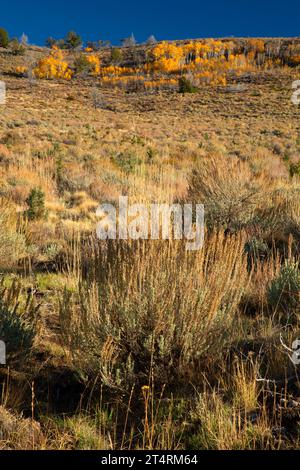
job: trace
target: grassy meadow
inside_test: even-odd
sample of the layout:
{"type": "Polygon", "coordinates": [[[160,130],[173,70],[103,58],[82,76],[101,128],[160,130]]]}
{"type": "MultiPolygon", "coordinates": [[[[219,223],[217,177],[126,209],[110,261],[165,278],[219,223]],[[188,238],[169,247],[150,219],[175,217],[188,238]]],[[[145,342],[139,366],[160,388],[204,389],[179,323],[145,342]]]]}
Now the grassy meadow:
{"type": "Polygon", "coordinates": [[[6,83],[6,104],[0,105],[0,337],[7,345],[7,364],[0,366],[0,449],[173,449],[177,450],[296,449],[300,444],[300,394],[299,367],[292,360],[292,342],[300,337],[300,107],[291,102],[293,81],[299,79],[300,41],[269,39],[260,40],[232,39],[219,41],[191,41],[78,52],[27,46],[20,50],[0,48],[0,80],[6,83]],[[96,233],[96,208],[102,203],[118,204],[119,194],[128,196],[130,202],[157,203],[204,203],[205,215],[204,247],[197,251],[185,251],[185,240],[98,240],[96,233]]]}

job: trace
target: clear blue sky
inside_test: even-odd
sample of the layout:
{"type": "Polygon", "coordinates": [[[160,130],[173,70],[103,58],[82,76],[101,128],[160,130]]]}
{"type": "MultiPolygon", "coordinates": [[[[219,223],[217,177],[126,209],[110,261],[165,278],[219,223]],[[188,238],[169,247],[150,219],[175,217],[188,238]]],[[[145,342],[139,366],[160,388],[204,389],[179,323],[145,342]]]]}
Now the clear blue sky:
{"type": "Polygon", "coordinates": [[[248,36],[300,36],[300,0],[227,0],[151,0],[147,1],[139,0],[85,0],[2,0],[0,8],[0,25],[8,30],[11,36],[20,36],[24,31],[29,37],[30,44],[43,44],[48,35],[57,38],[64,37],[68,30],[76,30],[85,40],[109,39],[114,44],[118,44],[121,38],[129,36],[133,32],[136,38],[140,42],[144,41],[150,34],[154,34],[157,39],[177,39],[201,37],[248,36]]]}

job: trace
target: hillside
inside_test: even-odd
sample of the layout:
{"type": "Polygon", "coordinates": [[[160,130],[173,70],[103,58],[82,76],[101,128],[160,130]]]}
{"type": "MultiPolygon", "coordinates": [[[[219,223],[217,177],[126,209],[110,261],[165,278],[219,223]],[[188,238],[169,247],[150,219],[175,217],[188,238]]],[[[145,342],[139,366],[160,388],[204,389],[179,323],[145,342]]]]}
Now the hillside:
{"type": "Polygon", "coordinates": [[[3,390],[0,406],[0,448],[53,449],[233,449],[287,449],[299,447],[299,384],[296,367],[285,351],[299,335],[300,287],[299,253],[300,131],[300,107],[292,102],[292,83],[300,78],[300,38],[232,38],[217,40],[193,40],[117,49],[70,51],[27,46],[21,55],[14,55],[10,49],[0,49],[0,80],[6,83],[6,104],[0,104],[0,339],[4,338],[7,346],[7,365],[0,368],[0,379],[3,390]],[[131,203],[204,203],[206,230],[203,250],[187,253],[181,240],[99,241],[96,236],[96,208],[102,203],[118,204],[120,194],[128,196],[131,203]]]}

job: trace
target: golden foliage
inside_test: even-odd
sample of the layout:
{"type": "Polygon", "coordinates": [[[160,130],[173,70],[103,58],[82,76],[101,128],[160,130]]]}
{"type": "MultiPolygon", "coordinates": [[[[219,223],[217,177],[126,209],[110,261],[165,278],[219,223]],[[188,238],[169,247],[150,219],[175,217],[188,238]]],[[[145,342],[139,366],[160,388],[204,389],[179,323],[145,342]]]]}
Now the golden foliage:
{"type": "Polygon", "coordinates": [[[63,51],[59,49],[54,45],[49,56],[44,57],[38,62],[37,67],[34,68],[33,72],[36,78],[43,78],[50,79],[59,78],[69,80],[72,78],[73,74],[72,70],[70,68],[68,63],[65,59],[65,55],[63,51]]]}
{"type": "Polygon", "coordinates": [[[265,50],[265,44],[263,40],[261,39],[252,38],[248,40],[248,45],[251,51],[254,51],[258,53],[263,53],[265,50]]]}
{"type": "MultiPolygon", "coordinates": [[[[86,47],[82,55],[86,67],[95,77],[100,75],[103,83],[110,85],[125,85],[131,82],[140,82],[146,89],[155,88],[167,84],[173,86],[176,82],[174,75],[191,72],[197,85],[226,86],[228,77],[233,75],[238,76],[246,72],[254,72],[258,67],[266,70],[283,65],[282,59],[277,56],[267,56],[268,50],[268,44],[261,39],[252,38],[244,41],[242,46],[234,41],[210,39],[177,43],[170,43],[165,41],[155,44],[147,55],[145,63],[139,66],[119,66],[111,64],[101,67],[100,54],[96,55],[90,47],[86,47]]],[[[33,71],[34,77],[50,79],[60,78],[70,80],[75,74],[65,57],[65,52],[54,46],[49,56],[42,58],[33,71]]],[[[300,65],[300,55],[296,46],[291,45],[287,52],[290,66],[300,65]]],[[[16,69],[17,74],[22,76],[27,72],[27,68],[19,65],[16,69]]]]}
{"type": "Polygon", "coordinates": [[[94,54],[90,54],[92,55],[87,55],[86,58],[87,62],[91,65],[93,75],[99,75],[100,73],[100,58],[94,54]]]}
{"type": "Polygon", "coordinates": [[[17,75],[23,76],[24,75],[27,73],[28,69],[26,66],[17,66],[15,71],[17,75]]]}

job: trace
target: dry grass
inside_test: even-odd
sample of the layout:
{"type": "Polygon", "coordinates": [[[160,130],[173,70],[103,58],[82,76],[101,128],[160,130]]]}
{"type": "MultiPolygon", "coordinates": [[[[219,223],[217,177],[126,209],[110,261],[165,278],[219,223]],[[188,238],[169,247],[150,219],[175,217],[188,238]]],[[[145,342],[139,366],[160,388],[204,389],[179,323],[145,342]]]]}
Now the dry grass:
{"type": "MultiPolygon", "coordinates": [[[[27,296],[39,305],[38,328],[28,361],[14,361],[8,386],[6,368],[0,368],[3,385],[0,446],[6,448],[45,449],[167,449],[279,449],[299,447],[298,418],[299,381],[294,367],[280,341],[280,333],[288,346],[299,336],[299,299],[298,272],[281,274],[284,265],[298,266],[300,233],[299,177],[297,173],[300,145],[298,108],[290,103],[291,85],[298,72],[288,67],[251,70],[250,74],[233,78],[228,88],[203,86],[199,93],[182,95],[169,88],[151,93],[142,89],[127,93],[126,88],[100,87],[100,79],[93,77],[71,81],[29,81],[11,74],[23,59],[0,52],[0,75],[7,85],[7,104],[0,110],[0,264],[5,292],[1,290],[1,302],[13,289],[16,278],[23,288],[18,299],[19,309],[25,312],[27,296]],[[207,228],[203,250],[188,253],[182,242],[99,242],[95,236],[95,209],[100,202],[117,202],[120,194],[128,195],[130,202],[204,202],[207,228]],[[28,196],[34,188],[40,188],[45,196],[45,217],[27,220],[28,196]],[[101,94],[102,107],[95,107],[92,96],[95,85],[101,94]],[[293,311],[288,316],[284,306],[293,304],[293,311]]],[[[44,51],[29,49],[26,58],[40,58],[44,51]]]]}
{"type": "MultiPolygon", "coordinates": [[[[241,295],[247,284],[246,262],[243,255],[244,239],[243,234],[226,238],[223,233],[217,233],[208,238],[204,249],[193,253],[186,252],[183,242],[169,242],[115,243],[103,244],[92,239],[89,247],[84,246],[84,255],[89,261],[88,278],[80,283],[78,293],[74,300],[67,293],[61,305],[62,331],[75,358],[76,366],[87,372],[99,373],[104,383],[124,389],[138,376],[143,383],[151,373],[155,375],[155,382],[169,381],[168,376],[191,379],[201,359],[207,355],[218,356],[228,340],[241,295]]],[[[81,264],[86,265],[87,260],[83,259],[81,264]]]]}

